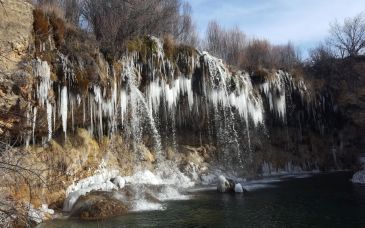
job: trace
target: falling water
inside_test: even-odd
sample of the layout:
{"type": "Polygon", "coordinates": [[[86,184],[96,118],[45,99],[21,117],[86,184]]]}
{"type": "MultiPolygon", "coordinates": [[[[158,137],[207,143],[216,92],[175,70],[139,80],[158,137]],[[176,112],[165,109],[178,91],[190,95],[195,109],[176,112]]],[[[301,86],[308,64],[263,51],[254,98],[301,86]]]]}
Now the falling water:
{"type": "Polygon", "coordinates": [[[76,126],[88,127],[90,132],[99,138],[121,132],[125,137],[130,139],[136,154],[140,153],[138,145],[144,143],[143,139],[146,134],[152,137],[154,142],[154,150],[158,161],[163,160],[163,154],[164,146],[171,146],[177,148],[176,131],[183,126],[190,126],[196,120],[205,120],[199,124],[207,129],[210,140],[222,146],[224,159],[235,160],[242,166],[243,160],[250,156],[252,131],[255,131],[265,124],[265,111],[264,100],[268,105],[268,110],[274,114],[280,121],[285,122],[286,117],[287,97],[291,90],[301,91],[303,101],[306,91],[305,84],[301,81],[295,80],[287,73],[280,70],[264,81],[258,84],[253,84],[250,74],[244,71],[231,72],[222,60],[216,58],[205,52],[196,51],[189,55],[181,52],[178,56],[180,63],[174,62],[165,56],[162,42],[156,38],[150,37],[151,41],[156,44],[144,64],[139,58],[139,53],[134,52],[125,55],[119,62],[122,67],[119,76],[113,67],[109,66],[107,72],[108,83],[89,83],[87,92],[83,94],[77,90],[77,82],[72,63],[66,56],[59,54],[60,62],[64,75],[62,81],[54,83],[50,76],[51,69],[45,61],[35,60],[34,73],[38,79],[36,94],[39,105],[33,107],[32,135],[34,140],[34,132],[37,128],[36,121],[37,108],[46,109],[48,126],[48,141],[53,137],[53,131],[59,121],[66,137],[69,122],[73,131],[76,126]],[[59,89],[54,93],[58,99],[54,99],[49,93],[54,87],[59,89]],[[163,134],[166,140],[159,134],[167,129],[170,133],[163,134]],[[76,113],[82,113],[82,118],[77,118],[76,113]],[[180,66],[183,62],[187,66],[180,66]],[[58,83],[58,87],[52,85],[58,83]]]}

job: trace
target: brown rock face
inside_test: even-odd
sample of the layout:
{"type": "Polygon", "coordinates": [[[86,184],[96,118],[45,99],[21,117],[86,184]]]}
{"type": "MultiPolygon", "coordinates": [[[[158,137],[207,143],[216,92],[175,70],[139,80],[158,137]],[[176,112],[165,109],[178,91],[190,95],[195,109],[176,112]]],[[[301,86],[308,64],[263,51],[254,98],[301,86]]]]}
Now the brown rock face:
{"type": "Polygon", "coordinates": [[[33,7],[29,2],[21,0],[2,0],[0,6],[0,135],[2,135],[7,131],[18,131],[17,126],[24,126],[24,119],[23,115],[27,109],[29,104],[27,101],[31,96],[32,78],[28,72],[30,71],[26,63],[29,58],[29,48],[33,42],[32,34],[33,28],[33,7]]]}
{"type": "Polygon", "coordinates": [[[2,58],[0,58],[0,72],[11,74],[15,72],[19,67],[19,63],[23,60],[27,53],[29,45],[32,41],[33,21],[33,8],[30,2],[20,0],[1,0],[2,4],[0,6],[0,13],[1,17],[0,24],[0,51],[2,54],[2,58]]]}
{"type": "Polygon", "coordinates": [[[109,218],[126,214],[128,211],[127,207],[120,201],[117,200],[112,197],[112,193],[104,192],[93,192],[85,196],[81,196],[76,203],[73,210],[72,215],[81,219],[86,220],[99,220],[109,218]]]}

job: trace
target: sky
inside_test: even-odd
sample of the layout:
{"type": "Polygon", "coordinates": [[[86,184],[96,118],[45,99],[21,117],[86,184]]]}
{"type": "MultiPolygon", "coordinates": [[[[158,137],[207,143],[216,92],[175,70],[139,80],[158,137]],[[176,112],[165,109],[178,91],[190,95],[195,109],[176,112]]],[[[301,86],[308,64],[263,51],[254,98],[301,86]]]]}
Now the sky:
{"type": "Polygon", "coordinates": [[[197,27],[200,37],[203,39],[208,22],[212,20],[217,20],[223,27],[230,28],[237,26],[249,37],[262,38],[268,39],[272,44],[286,44],[289,40],[300,49],[304,58],[308,57],[308,50],[316,46],[320,42],[326,39],[329,33],[330,24],[337,20],[341,22],[348,17],[352,17],[365,10],[365,0],[186,0],[191,4],[193,12],[193,17],[197,27]]]}

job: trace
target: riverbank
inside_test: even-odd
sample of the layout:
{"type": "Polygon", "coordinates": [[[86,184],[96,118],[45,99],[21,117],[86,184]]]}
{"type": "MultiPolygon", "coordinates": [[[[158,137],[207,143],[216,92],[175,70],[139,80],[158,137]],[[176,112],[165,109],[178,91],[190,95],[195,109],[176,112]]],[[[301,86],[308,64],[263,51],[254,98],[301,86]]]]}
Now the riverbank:
{"type": "Polygon", "coordinates": [[[80,228],[85,227],[109,227],[116,226],[121,227],[172,226],[179,227],[183,226],[236,227],[262,227],[266,226],[275,227],[291,226],[296,227],[360,227],[365,225],[365,220],[361,213],[365,210],[365,190],[363,186],[355,185],[350,182],[352,172],[333,172],[335,173],[317,174],[310,176],[298,176],[294,178],[285,178],[274,180],[264,180],[251,184],[262,184],[259,188],[252,189],[248,196],[233,194],[221,194],[212,189],[207,188],[189,193],[192,197],[188,200],[178,201],[166,201],[166,210],[158,211],[136,212],[120,217],[103,221],[93,222],[88,222],[77,220],[54,220],[38,226],[43,228],[70,227],[80,228]]]}

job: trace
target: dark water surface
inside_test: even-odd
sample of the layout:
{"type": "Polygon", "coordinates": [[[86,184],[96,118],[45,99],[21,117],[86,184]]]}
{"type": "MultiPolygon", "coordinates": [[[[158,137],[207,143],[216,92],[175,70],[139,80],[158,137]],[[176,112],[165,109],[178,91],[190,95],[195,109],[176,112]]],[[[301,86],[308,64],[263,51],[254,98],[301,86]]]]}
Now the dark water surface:
{"type": "Polygon", "coordinates": [[[182,201],[172,201],[166,203],[167,209],[163,211],[158,211],[134,213],[121,217],[101,222],[82,222],[75,220],[56,220],[39,226],[52,228],[65,227],[75,228],[84,227],[326,227],[330,228],[337,227],[365,227],[365,186],[355,185],[350,182],[351,173],[333,173],[331,174],[321,174],[306,178],[290,178],[275,182],[264,188],[252,190],[248,196],[229,194],[220,194],[212,190],[202,191],[193,193],[194,197],[190,200],[182,201]]]}

